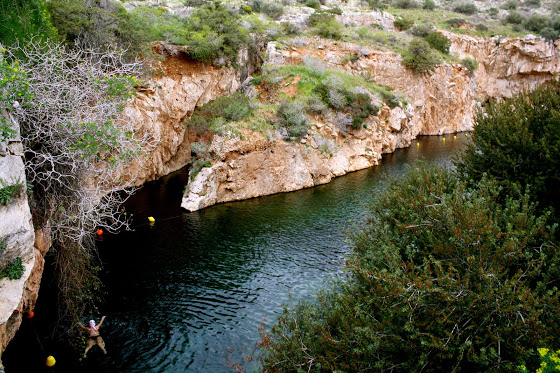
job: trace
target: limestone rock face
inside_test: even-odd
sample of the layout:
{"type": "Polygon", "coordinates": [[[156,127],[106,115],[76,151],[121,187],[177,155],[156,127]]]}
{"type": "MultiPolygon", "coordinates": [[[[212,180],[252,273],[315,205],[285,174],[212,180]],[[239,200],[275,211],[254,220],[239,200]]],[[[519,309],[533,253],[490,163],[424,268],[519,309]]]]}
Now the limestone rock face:
{"type": "Polygon", "coordinates": [[[402,93],[409,103],[406,107],[383,107],[377,116],[368,120],[366,128],[343,133],[334,123],[316,123],[309,135],[298,143],[285,142],[281,138],[248,133],[242,137],[248,140],[214,138],[212,148],[220,157],[211,167],[202,169],[190,184],[181,205],[191,212],[217,203],[244,199],[281,192],[291,191],[329,182],[333,177],[375,165],[379,162],[381,155],[409,145],[417,135],[432,135],[471,130],[479,103],[490,97],[508,97],[525,90],[532,89],[559,75],[559,46],[531,36],[520,39],[485,39],[447,33],[452,42],[451,51],[463,58],[468,56],[477,60],[480,67],[473,74],[460,64],[441,63],[432,74],[416,74],[403,66],[401,56],[389,51],[378,51],[348,43],[341,43],[310,37],[304,47],[279,49],[276,43],[269,43],[267,50],[268,62],[273,65],[300,64],[305,55],[314,56],[326,62],[329,68],[338,68],[354,74],[367,74],[378,83],[393,87],[394,91],[402,93]],[[344,57],[350,54],[361,56],[355,62],[344,62],[344,57]]]}
{"type": "MultiPolygon", "coordinates": [[[[44,261],[42,253],[34,247],[35,236],[25,188],[10,202],[5,205],[0,204],[0,242],[6,242],[6,250],[0,254],[0,263],[2,268],[14,259],[20,257],[24,266],[24,274],[19,280],[12,280],[5,278],[0,280],[0,356],[19,328],[22,321],[22,315],[33,310],[37,298],[44,261]]],[[[13,184],[19,182],[25,183],[26,180],[22,155],[23,151],[19,135],[12,139],[8,139],[2,146],[2,150],[0,154],[0,179],[7,184],[13,184]]],[[[4,117],[9,118],[8,113],[1,113],[4,117]]],[[[16,124],[12,124],[16,130],[20,128],[16,124]]]]}
{"type": "Polygon", "coordinates": [[[189,185],[188,190],[182,201],[182,207],[190,211],[195,211],[218,203],[245,199],[278,193],[292,191],[327,183],[334,177],[373,166],[378,164],[382,153],[392,152],[396,148],[410,145],[411,134],[417,132],[412,123],[413,107],[391,109],[384,107],[377,116],[366,120],[365,127],[357,130],[350,128],[340,130],[334,121],[314,124],[308,135],[298,142],[286,142],[281,137],[272,135],[267,137],[257,133],[244,132],[242,140],[238,138],[228,139],[215,135],[210,148],[219,158],[211,167],[203,168],[189,185]]]}
{"type": "Polygon", "coordinates": [[[445,34],[452,42],[449,52],[458,54],[460,58],[470,57],[478,60],[478,67],[472,78],[476,85],[476,96],[484,100],[490,97],[510,97],[519,92],[531,90],[556,77],[560,74],[560,40],[553,43],[532,35],[528,35],[523,38],[502,39],[498,37],[488,38],[474,37],[445,32],[445,34]]]}
{"type": "Polygon", "coordinates": [[[150,149],[145,149],[146,153],[141,160],[129,165],[123,172],[124,178],[132,179],[134,185],[139,185],[176,171],[190,162],[190,148],[189,131],[182,122],[191,116],[195,108],[219,97],[235,92],[253,71],[256,65],[258,56],[249,55],[248,50],[240,51],[238,68],[208,66],[188,59],[180,49],[170,50],[168,46],[164,51],[168,54],[166,61],[158,63],[154,68],[161,72],[161,76],[155,76],[139,91],[135,100],[125,108],[124,115],[127,120],[133,121],[137,132],[145,135],[155,146],[150,149]]]}

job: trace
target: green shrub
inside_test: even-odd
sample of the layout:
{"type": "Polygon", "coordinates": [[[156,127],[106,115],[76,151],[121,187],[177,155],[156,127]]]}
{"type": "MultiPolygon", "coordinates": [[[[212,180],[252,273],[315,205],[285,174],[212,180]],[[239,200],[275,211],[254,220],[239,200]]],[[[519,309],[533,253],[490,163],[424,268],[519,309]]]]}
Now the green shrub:
{"type": "Polygon", "coordinates": [[[241,48],[249,44],[250,38],[247,30],[239,26],[237,19],[228,12],[224,5],[217,3],[208,3],[207,5],[193,12],[187,21],[188,40],[186,44],[189,49],[189,53],[192,58],[203,61],[208,61],[214,58],[221,57],[226,57],[236,65],[238,54],[241,48]]]}
{"type": "Polygon", "coordinates": [[[284,11],[283,6],[274,2],[265,0],[252,0],[249,4],[253,11],[263,13],[267,15],[273,19],[278,19],[283,15],[284,11]]]}
{"type": "Polygon", "coordinates": [[[396,8],[407,9],[412,9],[417,8],[419,7],[418,3],[414,0],[395,0],[393,3],[393,4],[396,8]]]}
{"type": "Polygon", "coordinates": [[[456,12],[462,13],[464,14],[471,15],[477,12],[478,10],[476,6],[473,2],[459,2],[453,6],[453,10],[456,12]]]}
{"type": "Polygon", "coordinates": [[[553,41],[559,38],[560,36],[560,32],[550,27],[544,27],[540,32],[540,36],[541,36],[547,40],[549,41],[553,41]]]}
{"type": "Polygon", "coordinates": [[[468,57],[465,58],[461,60],[461,64],[467,68],[472,75],[477,68],[478,68],[478,63],[475,59],[468,57]]]}
{"type": "Polygon", "coordinates": [[[336,19],[335,18],[334,14],[328,11],[324,10],[319,10],[310,15],[307,22],[310,27],[315,27],[319,24],[329,23],[336,19]]]}
{"type": "Polygon", "coordinates": [[[523,4],[526,6],[534,8],[539,8],[541,5],[541,0],[524,0],[523,4]]]}
{"type": "Polygon", "coordinates": [[[524,27],[528,30],[536,32],[540,32],[542,29],[550,26],[550,18],[546,16],[534,13],[528,18],[524,24],[524,27]]]}
{"type": "Polygon", "coordinates": [[[545,345],[558,345],[560,337],[556,332],[560,324],[559,294],[552,264],[558,262],[559,252],[550,240],[551,227],[547,225],[547,216],[537,215],[527,195],[500,201],[498,185],[484,180],[469,188],[450,171],[433,167],[414,165],[405,174],[386,182],[384,191],[378,194],[367,213],[368,219],[351,235],[352,253],[347,262],[345,281],[339,281],[334,289],[319,293],[316,304],[301,302],[293,308],[286,308],[266,339],[263,371],[364,372],[368,371],[437,372],[466,371],[472,372],[497,371],[516,371],[518,363],[536,359],[529,347],[537,341],[545,345]],[[542,284],[551,279],[547,287],[542,284]]]}
{"type": "Polygon", "coordinates": [[[518,6],[518,2],[515,0],[508,0],[502,5],[502,9],[509,10],[516,10],[518,6]]]}
{"type": "Polygon", "coordinates": [[[343,26],[340,22],[333,18],[333,19],[326,23],[320,23],[316,25],[316,30],[318,35],[325,38],[336,39],[341,39],[343,34],[343,26]]]}
{"type": "Polygon", "coordinates": [[[315,9],[320,9],[321,7],[321,2],[320,4],[319,0],[306,0],[305,5],[308,7],[315,9]]]}
{"type": "Polygon", "coordinates": [[[454,28],[458,28],[463,26],[467,24],[467,22],[465,19],[459,18],[452,18],[445,21],[448,25],[454,28]]]}
{"type": "Polygon", "coordinates": [[[451,45],[451,41],[449,39],[439,32],[433,32],[424,38],[434,49],[435,49],[443,53],[447,54],[449,53],[449,49],[451,45]]]}
{"type": "Polygon", "coordinates": [[[476,30],[478,31],[482,31],[484,32],[489,30],[488,26],[487,25],[482,23],[479,23],[475,25],[476,30]]]}
{"type": "Polygon", "coordinates": [[[487,175],[498,180],[505,190],[511,193],[519,189],[523,190],[530,188],[531,195],[542,209],[552,205],[557,215],[560,211],[560,196],[557,192],[560,188],[560,170],[557,166],[560,160],[560,84],[551,83],[544,87],[518,97],[498,102],[491,101],[487,106],[484,113],[480,113],[477,117],[472,139],[457,166],[460,173],[465,179],[479,180],[487,175]]]}
{"type": "Polygon", "coordinates": [[[295,101],[282,101],[277,111],[278,122],[281,127],[287,129],[288,138],[293,141],[300,138],[309,132],[309,125],[307,116],[305,113],[305,106],[295,101]]]}
{"type": "Polygon", "coordinates": [[[185,44],[187,41],[187,33],[185,20],[165,10],[145,7],[136,7],[129,13],[130,17],[129,28],[141,35],[140,39],[146,41],[159,41],[166,40],[173,43],[180,44],[185,44]]]}
{"type": "Polygon", "coordinates": [[[439,63],[439,59],[435,56],[429,43],[422,39],[414,38],[409,44],[406,50],[402,53],[403,63],[406,67],[411,69],[417,74],[428,73],[435,70],[435,66],[439,63]]]}
{"type": "Polygon", "coordinates": [[[505,19],[507,23],[514,24],[521,24],[525,22],[526,22],[526,17],[523,15],[517,12],[510,12],[506,17],[505,19]]]}
{"type": "Polygon", "coordinates": [[[17,181],[12,184],[10,184],[0,178],[0,205],[7,205],[15,198],[20,194],[23,189],[23,184],[21,181],[17,181]]]}
{"type": "Polygon", "coordinates": [[[423,9],[433,11],[436,7],[435,1],[433,0],[425,0],[422,7],[423,9]]]}
{"type": "Polygon", "coordinates": [[[7,245],[7,240],[5,239],[1,239],[0,242],[0,256],[6,251],[7,245]]]}
{"type": "Polygon", "coordinates": [[[497,9],[498,8],[492,7],[488,9],[488,14],[493,18],[494,18],[499,14],[499,10],[497,9]]]}
{"type": "Polygon", "coordinates": [[[400,31],[404,31],[409,29],[414,25],[414,21],[411,19],[406,18],[402,17],[400,17],[394,20],[394,26],[400,31]]]}
{"type": "Polygon", "coordinates": [[[0,279],[6,277],[7,277],[11,280],[15,280],[20,279],[23,275],[25,269],[22,263],[22,258],[18,257],[15,259],[4,268],[0,273],[0,279]]]}
{"type": "Polygon", "coordinates": [[[60,36],[72,47],[80,38],[87,43],[89,47],[104,48],[109,45],[118,46],[129,50],[131,54],[138,54],[145,50],[145,43],[151,38],[148,30],[151,26],[134,18],[119,3],[113,0],[108,0],[103,8],[98,2],[92,2],[90,7],[84,0],[52,0],[47,2],[47,6],[52,18],[53,23],[57,29],[60,36]]]}
{"type": "Polygon", "coordinates": [[[237,92],[229,96],[223,96],[219,97],[213,101],[205,104],[197,108],[196,109],[191,118],[185,121],[185,125],[189,126],[199,133],[203,133],[211,129],[212,124],[216,118],[222,118],[229,121],[238,121],[245,118],[251,111],[249,99],[240,92],[237,92]]]}
{"type": "Polygon", "coordinates": [[[343,87],[341,82],[337,79],[327,79],[326,81],[319,84],[314,88],[314,92],[321,98],[324,103],[336,111],[350,116],[349,124],[356,129],[361,128],[364,121],[371,115],[377,115],[379,109],[372,105],[370,95],[363,93],[355,93],[343,87]]]}
{"type": "Polygon", "coordinates": [[[189,174],[189,177],[191,181],[195,179],[198,174],[204,168],[208,168],[212,167],[212,165],[211,161],[203,159],[196,159],[191,166],[189,174]]]}
{"type": "Polygon", "coordinates": [[[24,42],[32,38],[36,38],[44,40],[48,38],[56,40],[58,37],[56,29],[52,25],[50,14],[46,10],[45,2],[42,0],[3,0],[0,6],[0,44],[7,46],[13,45],[17,42],[24,42]]]}
{"type": "Polygon", "coordinates": [[[422,24],[416,26],[410,31],[414,36],[421,37],[423,38],[427,36],[431,33],[435,31],[435,29],[433,25],[429,24],[422,24]]]}
{"type": "Polygon", "coordinates": [[[282,22],[281,25],[283,32],[286,35],[296,35],[300,33],[300,28],[294,24],[289,22],[282,22]]]}
{"type": "Polygon", "coordinates": [[[365,1],[371,9],[386,9],[387,7],[387,5],[382,1],[384,0],[365,0],[365,1]]]}

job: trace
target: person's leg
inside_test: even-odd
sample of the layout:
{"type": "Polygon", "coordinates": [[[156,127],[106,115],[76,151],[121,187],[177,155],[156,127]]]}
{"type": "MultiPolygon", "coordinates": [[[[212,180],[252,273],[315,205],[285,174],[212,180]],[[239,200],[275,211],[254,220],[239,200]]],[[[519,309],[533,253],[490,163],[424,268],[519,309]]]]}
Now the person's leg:
{"type": "Polygon", "coordinates": [[[88,338],[87,343],[86,349],[85,349],[83,357],[85,358],[87,354],[88,351],[92,348],[95,343],[95,341],[91,339],[88,338]]]}
{"type": "Polygon", "coordinates": [[[102,349],[104,354],[107,354],[107,351],[106,351],[104,342],[102,338],[100,337],[99,337],[95,340],[97,341],[97,345],[102,349]]]}

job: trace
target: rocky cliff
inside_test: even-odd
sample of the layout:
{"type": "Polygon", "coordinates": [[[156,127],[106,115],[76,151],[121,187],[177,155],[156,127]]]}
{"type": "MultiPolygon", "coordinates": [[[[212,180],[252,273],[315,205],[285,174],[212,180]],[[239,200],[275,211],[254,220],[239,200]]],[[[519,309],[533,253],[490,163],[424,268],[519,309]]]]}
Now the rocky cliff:
{"type": "Polygon", "coordinates": [[[305,47],[278,49],[275,43],[270,43],[267,50],[268,64],[300,64],[304,56],[314,56],[326,62],[329,68],[338,68],[354,74],[367,74],[378,83],[386,85],[403,94],[410,104],[392,109],[385,106],[377,117],[370,118],[366,128],[343,133],[335,121],[314,124],[309,135],[299,143],[285,142],[280,138],[251,133],[244,134],[245,140],[230,140],[215,136],[210,147],[217,156],[211,167],[203,168],[189,185],[182,202],[183,208],[193,211],[218,203],[295,190],[328,182],[333,177],[378,164],[382,153],[391,152],[396,148],[408,146],[418,134],[432,135],[471,130],[478,105],[490,97],[507,97],[522,91],[533,89],[548,80],[555,79],[560,72],[559,46],[531,36],[520,39],[488,39],[448,34],[452,42],[451,51],[460,58],[471,57],[478,61],[479,69],[473,73],[459,63],[441,63],[432,74],[418,75],[401,65],[402,57],[390,51],[379,51],[349,43],[341,43],[314,38],[309,39],[305,47]],[[358,55],[354,62],[345,62],[344,56],[358,55]]]}
{"type": "Polygon", "coordinates": [[[148,134],[155,146],[147,152],[140,162],[129,165],[125,173],[134,177],[133,184],[140,185],[175,171],[188,164],[191,156],[189,134],[183,121],[191,115],[195,108],[220,96],[236,92],[248,75],[253,73],[259,63],[259,54],[250,54],[248,50],[243,50],[240,54],[237,67],[206,65],[188,59],[180,47],[161,45],[158,52],[166,56],[165,60],[154,63],[153,68],[156,72],[152,78],[140,88],[137,97],[124,111],[124,115],[135,124],[136,129],[139,133],[148,134]]]}
{"type": "MultiPolygon", "coordinates": [[[[7,277],[0,279],[0,356],[19,328],[24,315],[28,314],[33,310],[37,297],[44,264],[44,256],[49,247],[48,236],[41,231],[34,233],[32,219],[25,189],[25,175],[23,159],[23,148],[18,135],[0,144],[0,178],[4,183],[11,184],[16,182],[23,183],[24,187],[11,201],[4,205],[0,203],[0,243],[5,243],[5,250],[0,253],[0,268],[4,268],[7,263],[18,257],[22,259],[24,270],[22,277],[12,281],[7,277]]],[[[14,129],[19,130],[18,126],[12,122],[14,129]]],[[[10,118],[7,113],[2,113],[3,117],[10,118]]]]}

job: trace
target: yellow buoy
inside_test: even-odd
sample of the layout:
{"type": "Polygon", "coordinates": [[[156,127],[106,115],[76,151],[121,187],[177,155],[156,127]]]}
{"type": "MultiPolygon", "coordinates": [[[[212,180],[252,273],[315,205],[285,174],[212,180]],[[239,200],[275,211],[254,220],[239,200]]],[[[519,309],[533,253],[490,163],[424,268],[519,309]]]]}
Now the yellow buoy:
{"type": "Polygon", "coordinates": [[[455,134],[453,138],[456,139],[456,135],[455,134]]]}
{"type": "Polygon", "coordinates": [[[149,216],[148,219],[148,221],[152,223],[155,222],[155,218],[151,216],[149,216]]]}
{"type": "Polygon", "coordinates": [[[420,145],[418,141],[417,143],[417,147],[421,146],[420,145]]]}
{"type": "Polygon", "coordinates": [[[48,356],[45,363],[46,365],[46,366],[50,367],[54,366],[56,362],[55,358],[51,355],[52,356],[48,356]]]}
{"type": "Polygon", "coordinates": [[[445,137],[441,140],[444,142],[445,142],[445,137]]]}

